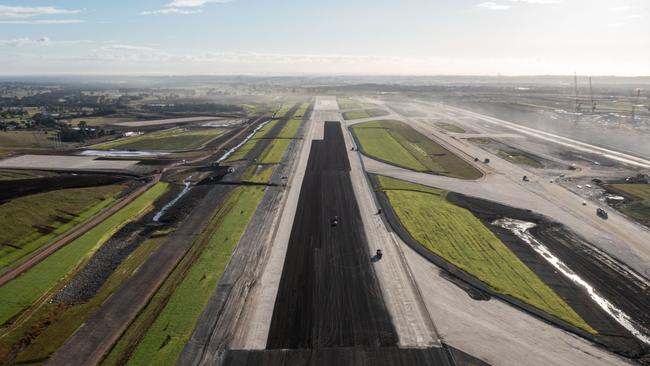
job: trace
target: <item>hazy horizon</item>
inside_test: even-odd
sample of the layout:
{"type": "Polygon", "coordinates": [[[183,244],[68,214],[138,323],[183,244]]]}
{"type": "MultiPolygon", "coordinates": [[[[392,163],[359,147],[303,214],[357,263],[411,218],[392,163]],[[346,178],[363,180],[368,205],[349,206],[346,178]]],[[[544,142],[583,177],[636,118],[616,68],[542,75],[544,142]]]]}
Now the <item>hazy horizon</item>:
{"type": "Polygon", "coordinates": [[[340,0],[304,2],[281,0],[272,3],[259,0],[149,0],[134,2],[89,3],[78,0],[0,1],[0,75],[297,75],[444,76],[448,75],[491,76],[526,76],[559,75],[650,76],[650,21],[650,7],[642,0],[522,0],[398,1],[390,0],[347,2],[340,0]]]}

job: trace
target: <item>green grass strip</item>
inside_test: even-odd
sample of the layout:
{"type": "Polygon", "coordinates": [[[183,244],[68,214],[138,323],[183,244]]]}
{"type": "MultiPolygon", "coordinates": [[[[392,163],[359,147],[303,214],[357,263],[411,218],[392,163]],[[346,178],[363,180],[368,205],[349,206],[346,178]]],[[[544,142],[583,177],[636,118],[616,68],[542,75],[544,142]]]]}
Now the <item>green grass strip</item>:
{"type": "Polygon", "coordinates": [[[366,128],[353,126],[353,130],[361,146],[363,153],[374,158],[416,171],[423,172],[429,170],[421,163],[405,148],[390,134],[388,130],[381,128],[366,128]]]}
{"type": "Polygon", "coordinates": [[[264,194],[264,187],[237,187],[218,210],[209,227],[216,227],[207,245],[190,269],[142,340],[129,360],[128,365],[174,365],[180,355],[204,309],[213,293],[239,241],[264,194]]]}
{"type": "Polygon", "coordinates": [[[83,324],[90,314],[98,308],[114,290],[122,284],[154,250],[163,238],[158,237],[154,239],[148,239],[137,247],[116,269],[107,280],[96,295],[88,302],[71,306],[45,303],[25,322],[5,335],[0,341],[0,363],[6,362],[5,358],[18,343],[34,329],[45,323],[49,323],[37,337],[32,339],[28,346],[23,345],[13,362],[29,364],[36,359],[45,359],[53,353],[83,324]]]}
{"type": "Polygon", "coordinates": [[[351,120],[367,118],[385,116],[389,114],[388,112],[382,109],[376,108],[368,109],[351,111],[342,113],[345,120],[351,120]]]}
{"type": "Polygon", "coordinates": [[[126,149],[149,150],[184,150],[196,148],[223,134],[226,130],[218,128],[192,129],[179,128],[173,128],[171,129],[154,132],[128,138],[107,142],[93,146],[93,148],[100,149],[126,149]]]}
{"type": "Polygon", "coordinates": [[[281,118],[285,117],[288,112],[297,104],[293,102],[285,102],[275,114],[275,118],[281,118]]]}
{"type": "Polygon", "coordinates": [[[143,215],[151,206],[153,202],[167,190],[168,183],[158,183],[125,207],[83,235],[57,251],[22,275],[0,288],[0,325],[5,323],[33,304],[37,299],[53,287],[71,271],[86,259],[90,258],[95,251],[118,230],[127,223],[143,215]]]}
{"type": "Polygon", "coordinates": [[[434,253],[473,276],[486,283],[496,291],[520,300],[592,334],[596,333],[555,291],[548,286],[531,270],[504,244],[469,211],[447,201],[445,191],[435,189],[414,184],[405,184],[392,178],[378,177],[382,187],[403,187],[396,189],[384,189],[400,221],[415,240],[434,253]]]}
{"type": "Polygon", "coordinates": [[[117,194],[126,187],[122,185],[111,185],[107,186],[65,189],[31,195],[14,199],[0,206],[0,243],[4,244],[0,249],[0,269],[11,265],[22,258],[39,249],[79,224],[88,220],[115,201],[117,194]],[[50,232],[44,233],[40,232],[37,227],[47,228],[50,232]]]}
{"type": "Polygon", "coordinates": [[[352,131],[356,136],[365,154],[392,164],[416,171],[427,172],[464,179],[479,179],[483,174],[472,165],[434,141],[423,135],[404,122],[389,120],[381,120],[357,124],[352,127],[352,131]]]}
{"type": "Polygon", "coordinates": [[[250,165],[245,171],[242,177],[242,182],[256,183],[265,184],[269,183],[274,170],[274,166],[250,165]]]}

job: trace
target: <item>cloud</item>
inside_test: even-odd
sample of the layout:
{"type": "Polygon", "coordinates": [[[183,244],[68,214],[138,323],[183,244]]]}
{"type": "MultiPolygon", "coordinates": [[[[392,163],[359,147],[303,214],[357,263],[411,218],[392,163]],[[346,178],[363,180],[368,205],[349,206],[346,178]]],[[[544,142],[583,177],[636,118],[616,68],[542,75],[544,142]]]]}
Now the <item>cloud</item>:
{"type": "Polygon", "coordinates": [[[616,12],[620,12],[629,10],[633,9],[633,7],[628,5],[621,5],[623,6],[612,7],[608,9],[611,11],[616,12]]]}
{"type": "Polygon", "coordinates": [[[478,7],[484,8],[490,10],[506,10],[510,8],[510,5],[502,4],[490,1],[486,1],[479,4],[478,3],[478,7]]]}
{"type": "Polygon", "coordinates": [[[71,10],[48,6],[44,7],[35,7],[13,6],[0,5],[0,18],[24,18],[40,16],[47,15],[63,15],[76,14],[80,12],[80,10],[71,10]]]}
{"type": "Polygon", "coordinates": [[[227,3],[233,0],[172,0],[172,1],[164,5],[163,8],[151,11],[143,11],[139,14],[144,15],[170,15],[168,14],[186,15],[200,13],[203,6],[210,3],[227,3]]]}
{"type": "Polygon", "coordinates": [[[175,14],[186,15],[199,13],[202,11],[199,9],[189,10],[185,9],[173,8],[163,8],[165,9],[160,9],[152,11],[144,11],[139,14],[144,15],[151,15],[164,14],[162,15],[175,14]]]}
{"type": "MultiPolygon", "coordinates": [[[[511,3],[517,3],[537,5],[556,5],[561,3],[565,0],[502,0],[511,3]]],[[[493,1],[487,1],[480,3],[476,6],[486,9],[491,10],[506,10],[512,8],[511,4],[500,2],[502,3],[498,3],[493,1]]]]}
{"type": "Polygon", "coordinates": [[[563,0],[508,0],[512,2],[517,2],[531,4],[543,4],[541,5],[548,4],[559,4],[563,2],[563,0]]]}
{"type": "Polygon", "coordinates": [[[29,47],[33,46],[35,47],[46,46],[69,45],[76,45],[85,43],[88,44],[94,42],[87,40],[75,40],[53,41],[48,37],[44,36],[42,37],[33,39],[29,37],[25,37],[13,39],[0,39],[0,46],[17,47],[29,47]]]}
{"type": "Polygon", "coordinates": [[[106,49],[121,50],[133,51],[152,52],[156,51],[156,49],[149,47],[133,45],[123,44],[114,44],[104,48],[106,49]]]}
{"type": "Polygon", "coordinates": [[[173,1],[165,5],[165,7],[170,8],[177,8],[198,7],[202,7],[209,3],[224,3],[232,1],[230,0],[173,0],[173,1]]]}
{"type": "Polygon", "coordinates": [[[68,24],[73,24],[84,23],[85,21],[77,19],[43,19],[39,20],[0,20],[0,24],[30,24],[45,25],[68,24]]]}
{"type": "Polygon", "coordinates": [[[48,44],[51,40],[47,37],[43,37],[36,39],[32,39],[28,37],[23,37],[23,38],[0,40],[0,46],[20,47],[31,46],[39,46],[48,44]]]}

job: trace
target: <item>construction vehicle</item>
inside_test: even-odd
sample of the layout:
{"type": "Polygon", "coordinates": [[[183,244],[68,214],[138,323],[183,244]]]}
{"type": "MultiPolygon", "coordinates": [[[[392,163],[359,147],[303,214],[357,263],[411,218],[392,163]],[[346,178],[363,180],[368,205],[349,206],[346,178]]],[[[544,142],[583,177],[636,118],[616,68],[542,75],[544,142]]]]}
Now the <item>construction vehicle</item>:
{"type": "Polygon", "coordinates": [[[604,219],[607,219],[608,217],[608,213],[604,210],[601,208],[597,208],[596,212],[598,216],[604,219]]]}
{"type": "Polygon", "coordinates": [[[334,216],[331,221],[331,225],[332,227],[336,227],[338,225],[339,221],[339,220],[338,216],[334,216]]]}

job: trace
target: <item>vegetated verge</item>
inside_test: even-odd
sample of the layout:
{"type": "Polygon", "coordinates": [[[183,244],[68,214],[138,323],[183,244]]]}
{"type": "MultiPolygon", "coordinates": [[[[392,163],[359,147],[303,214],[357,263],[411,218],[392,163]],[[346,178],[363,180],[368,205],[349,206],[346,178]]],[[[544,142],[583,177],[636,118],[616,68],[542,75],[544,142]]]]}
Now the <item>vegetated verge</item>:
{"type": "Polygon", "coordinates": [[[307,110],[310,104],[311,103],[303,103],[295,113],[290,118],[285,124],[277,135],[269,144],[259,157],[259,162],[263,164],[280,164],[285,152],[291,143],[291,139],[295,138],[298,131],[303,122],[307,117],[307,110]]]}
{"type": "Polygon", "coordinates": [[[351,127],[354,136],[363,153],[375,159],[416,171],[444,175],[464,179],[479,179],[483,174],[470,164],[435,142],[421,134],[405,123],[398,121],[382,120],[358,124],[351,127]]]}
{"type": "Polygon", "coordinates": [[[350,120],[361,119],[386,116],[390,113],[385,110],[378,108],[373,108],[371,109],[367,109],[350,111],[342,113],[345,120],[350,120]]]}
{"type": "Polygon", "coordinates": [[[337,102],[340,110],[358,109],[371,108],[376,107],[376,105],[370,103],[362,102],[356,99],[348,97],[338,97],[337,102]]]}
{"type": "Polygon", "coordinates": [[[496,292],[518,299],[591,334],[596,334],[595,330],[588,324],[559,296],[532,271],[504,244],[469,211],[447,201],[445,191],[378,175],[377,180],[401,224],[416,241],[429,250],[453,265],[490,286],[496,292]]]}
{"type": "Polygon", "coordinates": [[[53,287],[82,262],[87,259],[114,233],[127,223],[141,216],[151,208],[153,202],[167,190],[167,183],[158,183],[135,200],[83,235],[57,251],[19,277],[0,287],[0,324],[5,324],[13,319],[30,306],[41,296],[53,287]]]}
{"type": "Polygon", "coordinates": [[[627,202],[615,207],[628,216],[647,226],[650,226],[650,184],[636,183],[622,183],[620,184],[608,184],[604,186],[606,188],[622,194],[627,197],[631,198],[631,202],[627,202]]]}
{"type": "Polygon", "coordinates": [[[90,301],[74,305],[45,302],[25,321],[4,331],[0,343],[0,364],[19,363],[29,364],[37,360],[44,360],[57,350],[79,327],[88,317],[95,310],[138,268],[157,246],[166,233],[161,233],[154,238],[146,240],[127,257],[110,276],[98,292],[90,301]]]}
{"type": "Polygon", "coordinates": [[[454,124],[446,122],[436,122],[435,125],[449,132],[456,133],[464,133],[467,131],[466,130],[454,124]]]}
{"type": "Polygon", "coordinates": [[[57,237],[63,234],[79,224],[88,220],[115,201],[119,193],[125,189],[125,185],[108,185],[97,187],[65,189],[35,194],[14,199],[0,206],[0,270],[7,268],[37,250],[45,246],[57,237]]]}
{"type": "Polygon", "coordinates": [[[137,136],[107,142],[93,146],[92,148],[101,149],[122,149],[175,151],[182,150],[189,150],[200,147],[211,140],[224,134],[227,130],[219,128],[203,128],[199,129],[177,128],[172,128],[166,130],[147,133],[137,136]]]}
{"type": "Polygon", "coordinates": [[[526,154],[516,151],[511,151],[499,149],[497,152],[498,156],[512,163],[520,165],[524,165],[529,166],[535,168],[542,168],[545,166],[541,162],[526,154]]]}
{"type": "MultiPolygon", "coordinates": [[[[237,245],[265,192],[264,187],[245,186],[235,188],[217,211],[206,228],[197,239],[193,247],[198,249],[189,268],[179,281],[175,287],[165,289],[165,284],[161,289],[172,292],[166,303],[151,325],[146,331],[132,354],[128,359],[128,365],[173,365],[181,353],[195,326],[218,283],[237,245]]],[[[106,360],[105,364],[119,363],[124,356],[123,352],[129,352],[129,342],[137,342],[138,337],[130,338],[127,330],[127,337],[120,340],[106,360]]],[[[149,307],[160,301],[158,293],[142,313],[147,313],[149,307]]]]}

